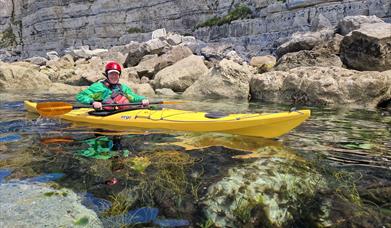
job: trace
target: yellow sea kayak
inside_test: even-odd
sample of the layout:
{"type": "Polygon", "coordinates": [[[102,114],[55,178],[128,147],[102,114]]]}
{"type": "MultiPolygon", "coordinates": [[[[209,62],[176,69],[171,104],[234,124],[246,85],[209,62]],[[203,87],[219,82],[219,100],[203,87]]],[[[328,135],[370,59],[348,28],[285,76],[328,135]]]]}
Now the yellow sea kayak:
{"type": "MultiPolygon", "coordinates": [[[[220,117],[208,117],[207,113],[203,112],[197,112],[171,109],[153,110],[143,109],[119,112],[108,116],[95,116],[88,113],[94,109],[87,108],[81,108],[75,109],[63,115],[59,116],[59,118],[75,122],[78,122],[110,126],[117,126],[123,129],[130,128],[165,129],[181,131],[208,132],[218,132],[241,135],[268,138],[275,138],[287,133],[291,130],[299,125],[307,119],[310,115],[310,110],[302,110],[290,112],[272,113],[232,114],[220,117]]],[[[36,103],[29,101],[25,101],[24,104],[27,111],[37,113],[36,103]]]]}

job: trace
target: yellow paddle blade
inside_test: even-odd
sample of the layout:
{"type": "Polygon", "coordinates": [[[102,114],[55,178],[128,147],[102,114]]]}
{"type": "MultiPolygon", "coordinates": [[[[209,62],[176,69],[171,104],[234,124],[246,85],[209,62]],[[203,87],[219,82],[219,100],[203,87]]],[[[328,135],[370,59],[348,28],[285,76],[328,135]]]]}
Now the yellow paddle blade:
{"type": "Polygon", "coordinates": [[[38,103],[36,107],[39,114],[43,116],[53,116],[62,115],[69,112],[73,109],[73,106],[71,104],[63,102],[45,102],[41,103],[38,103]]]}
{"type": "Polygon", "coordinates": [[[66,137],[61,137],[47,138],[41,139],[41,143],[46,144],[61,143],[65,143],[74,142],[75,140],[73,138],[65,136],[66,137]]]}

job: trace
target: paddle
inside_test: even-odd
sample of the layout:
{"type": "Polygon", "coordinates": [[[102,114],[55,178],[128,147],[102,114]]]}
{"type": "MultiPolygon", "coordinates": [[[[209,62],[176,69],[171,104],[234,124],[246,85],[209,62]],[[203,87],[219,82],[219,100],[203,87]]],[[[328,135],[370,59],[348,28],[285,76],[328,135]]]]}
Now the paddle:
{"type": "MultiPolygon", "coordinates": [[[[36,108],[39,114],[43,116],[54,116],[66,114],[74,109],[83,108],[92,108],[92,105],[73,105],[69,103],[63,102],[42,102],[37,104],[36,108]]],[[[101,106],[105,107],[109,107],[128,106],[138,106],[143,104],[140,102],[136,102],[136,103],[114,104],[104,104],[101,106]]],[[[154,102],[150,102],[149,104],[178,104],[185,103],[185,101],[158,101],[154,102]]]]}

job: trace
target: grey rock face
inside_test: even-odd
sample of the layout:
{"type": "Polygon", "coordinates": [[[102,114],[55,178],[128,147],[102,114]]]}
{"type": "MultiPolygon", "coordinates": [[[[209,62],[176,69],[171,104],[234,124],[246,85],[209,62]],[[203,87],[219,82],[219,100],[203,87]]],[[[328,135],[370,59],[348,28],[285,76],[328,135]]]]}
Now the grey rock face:
{"type": "Polygon", "coordinates": [[[363,24],[360,29],[354,31],[350,34],[344,37],[341,43],[341,57],[343,61],[348,67],[359,70],[385,71],[391,69],[391,24],[385,23],[378,23],[374,24],[363,24]]]}
{"type": "MultiPolygon", "coordinates": [[[[145,41],[151,38],[152,31],[165,27],[168,32],[192,33],[196,25],[215,16],[226,15],[238,1],[225,0],[213,1],[196,1],[184,0],[180,1],[170,0],[130,1],[116,1],[98,0],[92,1],[82,0],[68,1],[36,0],[27,1],[17,0],[1,2],[0,17],[0,31],[3,31],[11,25],[18,44],[23,44],[23,57],[42,56],[47,52],[53,50],[60,52],[68,47],[76,47],[88,45],[93,49],[100,48],[109,48],[116,45],[124,45],[132,41],[145,41]]],[[[359,15],[376,15],[386,21],[391,21],[390,0],[379,0],[363,1],[359,0],[345,1],[313,0],[289,0],[286,4],[277,2],[273,0],[249,0],[244,2],[253,8],[254,18],[236,21],[229,24],[198,29],[194,33],[196,37],[205,41],[222,41],[231,43],[235,46],[241,46],[253,55],[269,54],[275,50],[275,41],[282,37],[288,37],[298,31],[309,31],[321,13],[334,27],[344,16],[359,15]]]]}

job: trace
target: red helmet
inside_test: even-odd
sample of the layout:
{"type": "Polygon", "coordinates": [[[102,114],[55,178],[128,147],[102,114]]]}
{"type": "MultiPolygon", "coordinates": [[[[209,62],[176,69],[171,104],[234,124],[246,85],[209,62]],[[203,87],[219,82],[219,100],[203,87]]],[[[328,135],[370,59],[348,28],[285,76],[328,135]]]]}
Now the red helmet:
{"type": "Polygon", "coordinates": [[[121,74],[122,69],[119,63],[118,63],[114,61],[112,61],[108,62],[105,66],[105,71],[106,75],[112,71],[117,71],[119,75],[120,74],[121,74]]]}

